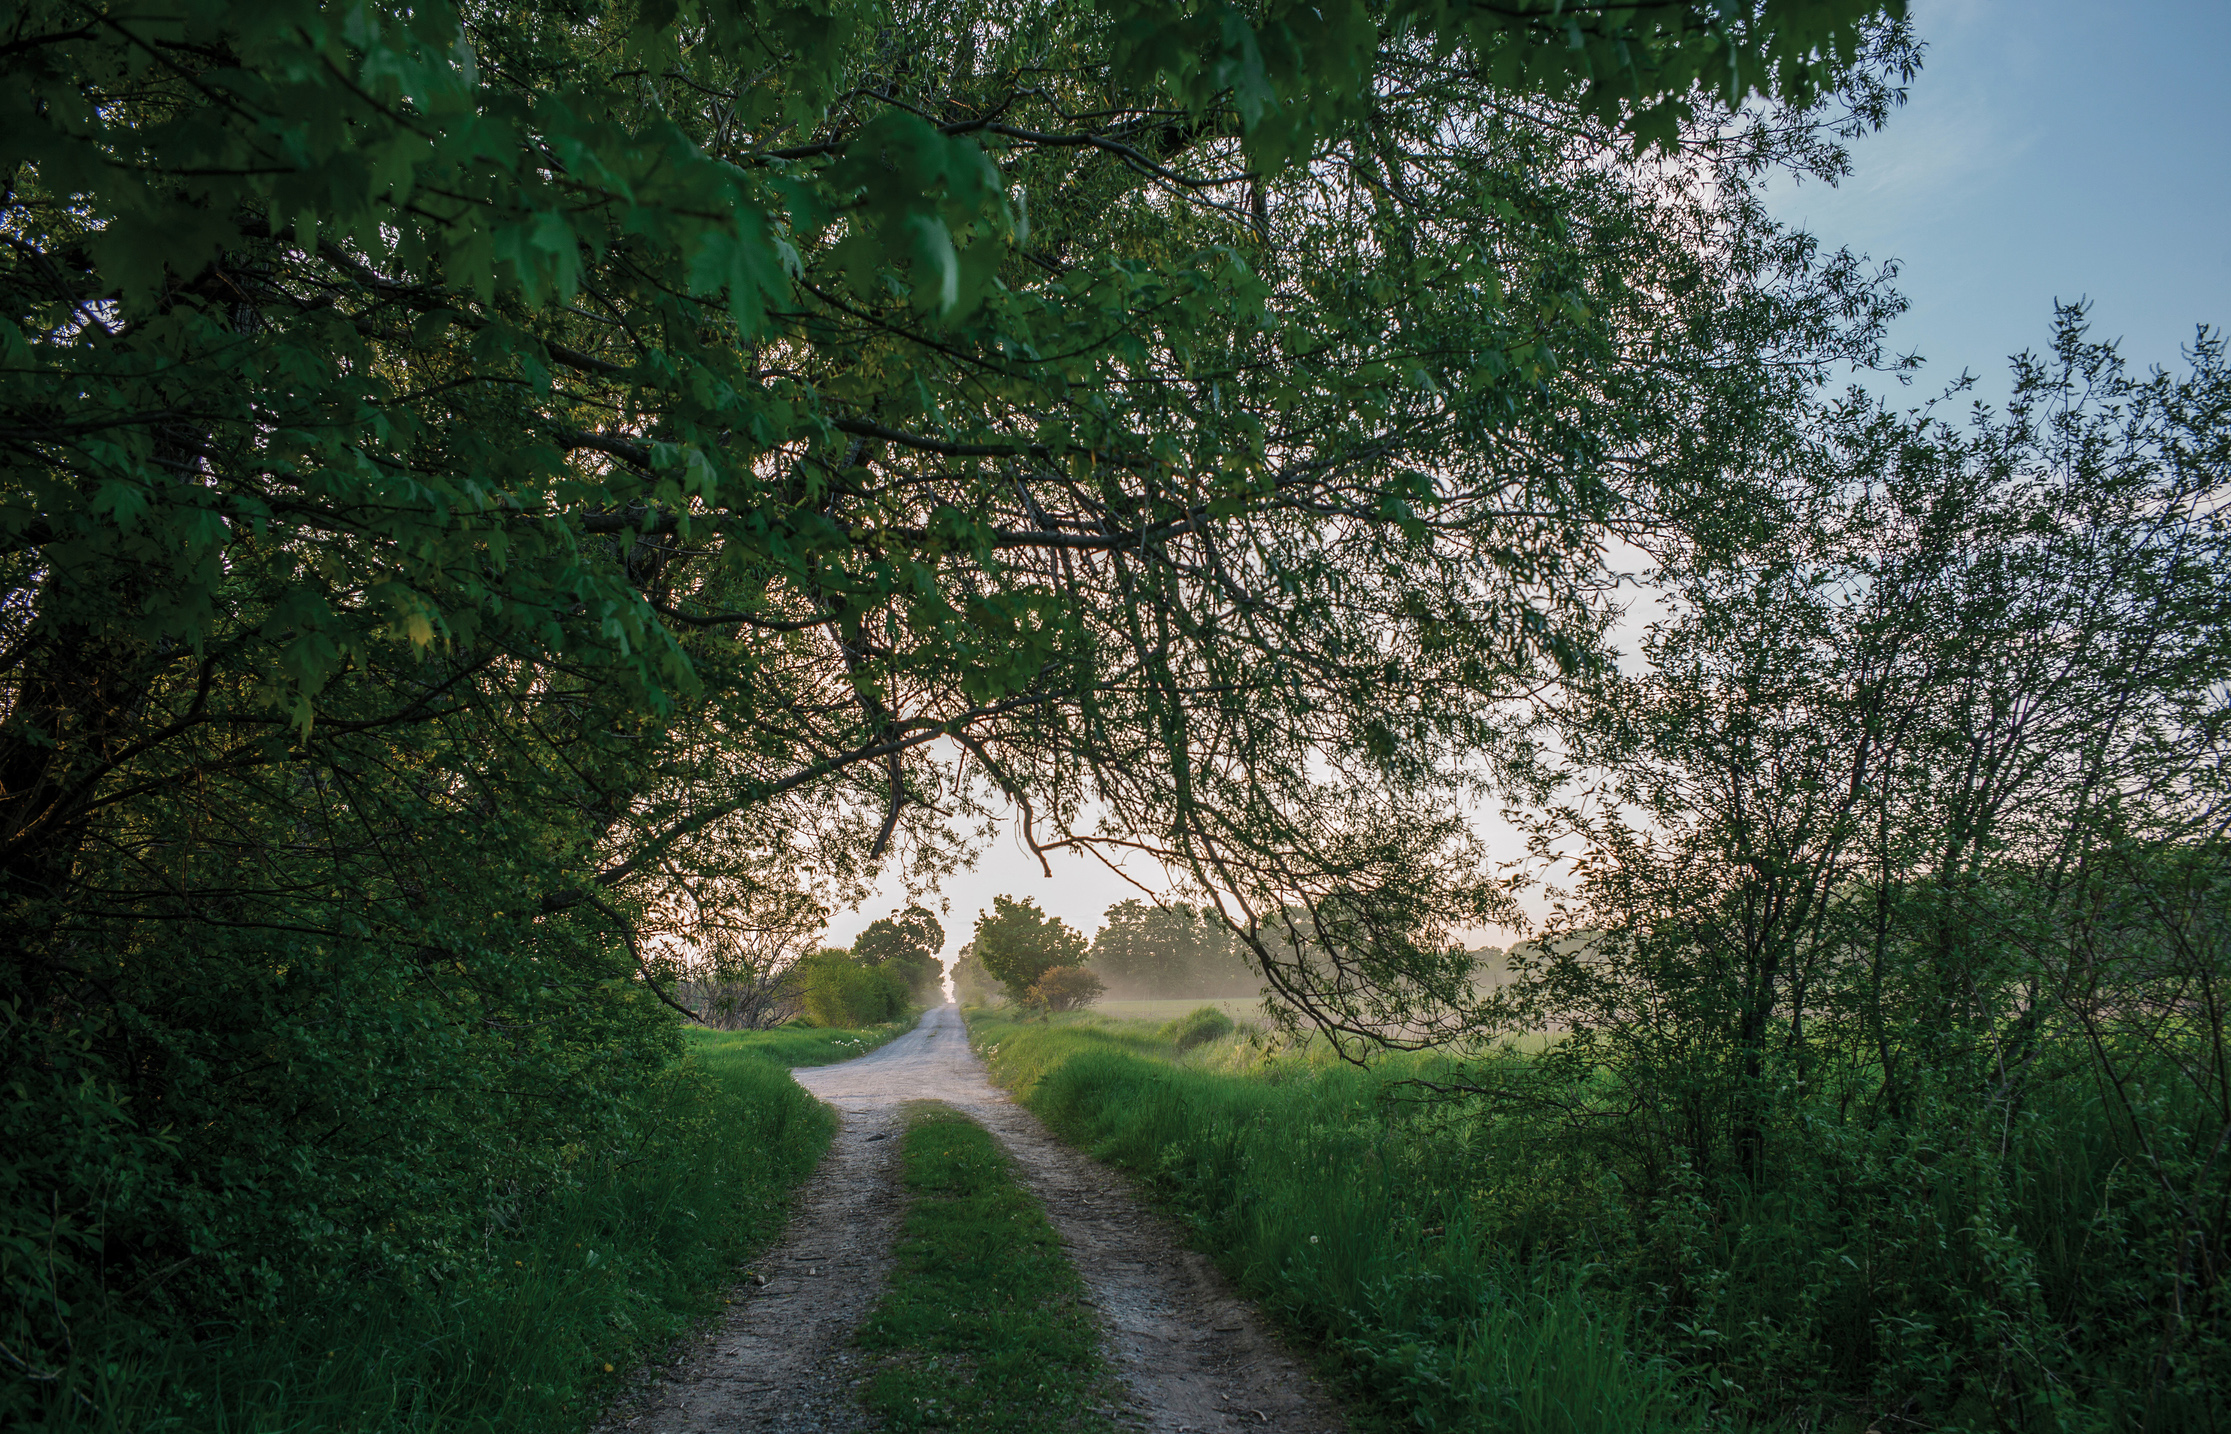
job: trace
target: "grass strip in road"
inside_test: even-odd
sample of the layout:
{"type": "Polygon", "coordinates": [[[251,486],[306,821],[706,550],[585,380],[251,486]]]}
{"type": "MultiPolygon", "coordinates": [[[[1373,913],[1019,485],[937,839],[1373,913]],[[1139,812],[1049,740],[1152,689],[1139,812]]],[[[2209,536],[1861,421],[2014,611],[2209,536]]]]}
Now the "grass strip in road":
{"type": "Polygon", "coordinates": [[[902,1153],[905,1185],[916,1201],[901,1231],[890,1286],[858,1335],[860,1347],[882,1358],[865,1394],[868,1409],[893,1431],[945,1427],[1019,1434],[1108,1430],[1115,1389],[1077,1273],[1064,1255],[1040,1205],[1017,1184],[1008,1158],[985,1129],[945,1106],[926,1102],[912,1108],[902,1153]]]}

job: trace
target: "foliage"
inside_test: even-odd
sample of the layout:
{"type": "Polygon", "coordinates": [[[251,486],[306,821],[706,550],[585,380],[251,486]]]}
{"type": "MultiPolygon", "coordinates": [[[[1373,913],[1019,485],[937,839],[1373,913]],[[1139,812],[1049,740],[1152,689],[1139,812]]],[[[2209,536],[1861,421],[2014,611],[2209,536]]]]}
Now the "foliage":
{"type": "Polygon", "coordinates": [[[987,1131],[948,1108],[926,1102],[911,1108],[902,1156],[906,1189],[915,1197],[894,1250],[895,1268],[886,1291],[859,1331],[858,1344],[879,1359],[864,1396],[868,1409],[893,1431],[939,1427],[1011,1431],[1097,1430],[1115,1427],[1106,1415],[1119,1390],[1101,1355],[1099,1326],[1084,1302],[1085,1289],[1038,1204],[1016,1181],[1008,1160],[987,1131]]]}
{"type": "Polygon", "coordinates": [[[1165,1024],[1157,1034],[1181,1053],[1231,1034],[1236,1028],[1235,1023],[1220,1008],[1204,1006],[1165,1024]]]}
{"type": "Polygon", "coordinates": [[[1092,941],[1090,963],[1119,999],[1159,999],[1192,996],[1255,996],[1263,982],[1246,948],[1213,914],[1181,903],[1169,906],[1126,900],[1108,908],[1101,928],[1092,941]]]}
{"type": "Polygon", "coordinates": [[[972,1041],[990,1052],[993,1075],[1061,1135],[1144,1180],[1241,1287],[1327,1355],[1363,1411],[1403,1428],[1519,1434],[1694,1430],[1709,1427],[1702,1401],[1680,1390],[1666,1362],[1646,1355],[1617,1291],[1594,1288],[1596,1268],[1534,1259],[1505,1243],[1507,1207],[1538,1216],[1543,1198],[1588,1210],[1604,1191],[1560,1189],[1567,1172],[1553,1153],[1504,1145],[1495,1164],[1443,1122],[1383,1101],[1391,1076],[1438,1069],[1411,1056],[1376,1074],[1336,1061],[1324,1047],[1263,1062],[1259,1049],[1242,1040],[1202,1044],[1180,1063],[1168,1037],[1139,1025],[1018,1024],[979,1014],[971,1022],[972,1041]]]}
{"type": "Polygon", "coordinates": [[[855,1028],[898,1022],[909,1016],[912,998],[910,987],[899,967],[865,964],[844,948],[826,948],[798,962],[788,976],[798,993],[805,1017],[818,1027],[855,1028]]]}
{"type": "MultiPolygon", "coordinates": [[[[445,1428],[533,1431],[585,1429],[636,1362],[661,1355],[674,1336],[715,1310],[735,1267],[780,1234],[792,1189],[816,1166],[835,1128],[831,1115],[746,1040],[699,1037],[644,1097],[623,1139],[578,1153],[535,1185],[507,1192],[449,1269],[372,1277],[274,1326],[162,1349],[90,1374],[89,1400],[58,1399],[43,1428],[117,1431],[319,1429],[350,1433],[445,1428]]],[[[400,1223],[390,1240],[410,1238],[400,1223]]]]}
{"type": "Polygon", "coordinates": [[[1079,966],[1055,966],[1044,971],[1026,992],[1026,1004],[1048,1011],[1068,1011],[1084,1009],[1104,994],[1105,988],[1099,977],[1087,968],[1079,966]]]}
{"type": "Polygon", "coordinates": [[[2231,891],[2222,746],[2231,609],[2231,378],[2218,337],[2202,332],[2186,372],[2134,376],[2064,308],[2051,354],[2018,359],[2011,404],[1949,423],[1932,407],[1892,414],[1857,397],[1824,415],[1820,446],[1786,472],[1781,507],[1754,547],[1729,560],[1668,554],[1669,613],[1642,645],[1647,669],[1575,686],[1557,734],[1591,791],[1536,821],[1540,854],[1571,861],[1578,883],[1543,941],[1514,954],[1508,1011],[1519,1026],[1567,1032],[1540,1060],[1450,1082],[1615,1174],[1652,1237],[1670,1339],[1759,1418],[1842,1404],[1955,1426],[1994,1420],[2019,1428],[2203,1428],[2217,1422],[2231,1354],[2226,996],[2231,996],[2231,891]],[[1805,1273],[1761,1287],[1751,1275],[1780,1259],[1805,1273]]]}
{"type": "Polygon", "coordinates": [[[943,977],[942,963],[936,958],[945,940],[943,927],[927,909],[914,905],[892,916],[875,920],[855,939],[852,950],[855,959],[872,966],[889,966],[906,981],[912,1001],[921,1002],[931,998],[943,977]]]}
{"type": "Polygon", "coordinates": [[[1046,916],[1031,898],[1018,899],[995,895],[991,909],[980,914],[969,950],[986,975],[1002,983],[1011,1001],[1032,1004],[1031,991],[1052,969],[1083,966],[1087,949],[1084,938],[1060,919],[1046,916]]]}
{"type": "Polygon", "coordinates": [[[965,1005],[989,1005],[1003,996],[1003,988],[985,972],[980,962],[975,958],[973,943],[964,944],[956,958],[951,972],[957,1001],[965,1005]]]}
{"type": "Polygon", "coordinates": [[[83,1390],[93,1371],[179,1340],[278,1326],[370,1282],[451,1277],[491,1208],[632,1129],[675,1050],[675,980],[735,1024],[765,1019],[771,978],[886,859],[922,882],[949,868],[994,800],[1018,799],[1030,841],[1135,841],[1234,898],[1222,915],[1259,941],[1265,919],[1306,911],[1333,968],[1284,963],[1298,1008],[1357,1031],[1400,1029],[1421,1002],[1466,998],[1442,937],[1495,904],[1449,801],[1505,732],[1503,702],[1590,655],[1595,544],[1609,530],[1726,499],[1722,476],[1784,437],[1779,404],[1876,342],[1896,302],[1873,273],[1766,223],[1749,186],[1766,165],[1836,170],[1836,135],[1880,121],[1912,56],[1910,36],[1856,0],[1570,9],[1553,5],[1236,10],[1222,3],[961,9],[748,0],[670,4],[155,0],[127,11],[18,0],[0,52],[0,986],[6,1165],[0,1199],[6,1345],[32,1385],[83,1390]]]}

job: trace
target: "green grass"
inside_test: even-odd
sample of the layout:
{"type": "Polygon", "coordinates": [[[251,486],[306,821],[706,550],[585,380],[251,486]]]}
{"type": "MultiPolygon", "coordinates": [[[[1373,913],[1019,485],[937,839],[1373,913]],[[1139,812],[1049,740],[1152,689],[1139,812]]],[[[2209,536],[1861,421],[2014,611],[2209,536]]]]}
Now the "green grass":
{"type": "Polygon", "coordinates": [[[819,1161],[835,1128],[829,1110],[790,1079],[784,1066],[801,1050],[844,1059],[843,1032],[813,1031],[774,1042],[699,1032],[623,1143],[599,1158],[585,1155],[545,1187],[493,1204],[483,1250],[473,1266],[404,1285],[366,1285],[347,1307],[306,1313],[253,1339],[240,1336],[174,1351],[166,1366],[115,1370],[95,1408],[81,1408],[59,1426],[107,1431],[320,1432],[475,1431],[543,1434],[586,1427],[632,1366],[717,1309],[733,1270],[780,1233],[793,1189],[819,1161]]]}
{"type": "MultiPolygon", "coordinates": [[[[1708,1428],[1703,1406],[1681,1390],[1670,1367],[1639,1352],[1624,1308],[1585,1286],[1586,1262],[1529,1260],[1471,1212],[1494,1210],[1515,1192],[1474,1186],[1480,1163],[1429,1115],[1385,1103],[1386,1082],[1431,1068],[1424,1058],[1398,1058],[1369,1073],[1344,1065],[1317,1046],[1269,1058],[1244,1030],[1180,1055],[1152,1024],[1081,1017],[1021,1024],[972,1010],[972,1042],[989,1057],[993,1075],[1061,1136],[1140,1178],[1240,1285],[1324,1358],[1356,1403],[1360,1419],[1410,1429],[1510,1434],[1621,1434],[1708,1428]]],[[[1560,1181],[1554,1152],[1540,1152],[1527,1184],[1586,1205],[1602,1193],[1560,1181]]]]}
{"type": "Polygon", "coordinates": [[[1100,1356],[1094,1323],[1082,1303],[1084,1288],[1036,1201],[1016,1184],[1008,1158],[981,1127],[943,1105],[924,1103],[912,1109],[902,1153],[905,1185],[916,1199],[900,1233],[891,1285],[858,1334],[859,1346],[880,1358],[866,1394],[868,1408],[893,1430],[945,1427],[1022,1434],[1111,1429],[1112,1378],[1100,1356]]]}
{"type": "Polygon", "coordinates": [[[859,1029],[823,1028],[792,1024],[758,1031],[720,1031],[695,1027],[685,1028],[684,1037],[691,1052],[701,1058],[736,1055],[788,1068],[825,1065],[848,1060],[867,1053],[914,1028],[917,1018],[859,1029]]]}
{"type": "Polygon", "coordinates": [[[1196,997],[1152,1000],[1102,1000],[1093,1004],[1092,1011],[1120,1019],[1162,1022],[1181,1017],[1202,1006],[1214,1006],[1234,1020],[1261,1022],[1261,1001],[1257,998],[1207,998],[1196,997]]]}

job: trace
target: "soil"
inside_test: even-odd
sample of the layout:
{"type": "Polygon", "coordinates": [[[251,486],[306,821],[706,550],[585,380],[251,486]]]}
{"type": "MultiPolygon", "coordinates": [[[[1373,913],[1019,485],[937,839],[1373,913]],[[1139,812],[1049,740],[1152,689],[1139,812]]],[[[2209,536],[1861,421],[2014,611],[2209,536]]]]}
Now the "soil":
{"type": "Polygon", "coordinates": [[[849,1340],[885,1286],[904,1202],[897,1163],[903,1104],[914,1100],[941,1100],[978,1120],[1008,1149],[1025,1184],[1039,1199],[1085,1284],[1104,1331],[1106,1354],[1128,1397],[1118,1423],[1163,1434],[1270,1429],[1297,1434],[1336,1434],[1345,1427],[1335,1406],[1246,1303],[1111,1171],[1051,1138],[1034,1116],[990,1084],[954,1006],[932,1008],[915,1030],[856,1061],[794,1070],[795,1079],[839,1111],[841,1126],[828,1155],[805,1187],[782,1243],[747,1270],[728,1315],[656,1381],[612,1410],[604,1434],[704,1434],[742,1429],[808,1434],[872,1428],[856,1398],[872,1367],[849,1340]]]}

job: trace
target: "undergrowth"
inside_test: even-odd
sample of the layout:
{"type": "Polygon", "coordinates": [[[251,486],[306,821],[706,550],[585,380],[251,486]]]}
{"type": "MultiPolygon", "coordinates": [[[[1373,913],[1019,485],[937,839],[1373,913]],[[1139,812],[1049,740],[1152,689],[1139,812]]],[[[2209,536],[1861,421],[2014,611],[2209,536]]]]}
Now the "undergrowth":
{"type": "Polygon", "coordinates": [[[858,1343],[882,1361],[865,1395],[869,1409],[894,1430],[942,1427],[1027,1434],[1110,1429],[1111,1376],[1099,1354],[1095,1325],[1081,1301],[1085,1290],[1039,1205],[1015,1181],[1008,1159],[984,1129],[945,1106],[925,1102],[911,1111],[903,1152],[905,1186],[916,1199],[900,1234],[890,1286],[858,1335],[858,1343]]]}
{"type": "Polygon", "coordinates": [[[1460,1069],[1443,1057],[1390,1055],[1368,1071],[1340,1063],[1319,1045],[1275,1050],[1245,1030],[1184,1053],[1155,1026],[1089,1017],[1022,1024],[974,1011],[971,1035],[998,1079],[1063,1137],[1143,1179],[1241,1283],[1333,1362],[1366,1409],[1409,1428],[1495,1431],[1680,1430],[1713,1424],[1855,1433],[1872,1428],[2091,1434],[2222,1429],[2231,1346],[2221,1288],[2195,1276],[2170,1185],[2128,1150],[2132,1127],[2170,1151],[2194,1119],[2167,1074],[2130,1083],[2126,1124],[2075,1074],[2044,1066],[2032,1097],[1977,1134],[1970,1110],[1946,1099],[1872,1126],[1829,1100],[1793,1089],[1770,1130],[1773,1159],[1754,1182],[1713,1181],[1677,1164],[1651,1169],[1610,1074],[1570,1076],[1546,1056],[1476,1056],[1461,1069],[1475,1094],[1459,1101],[1428,1101],[1413,1079],[1444,1080],[1460,1069]],[[1591,1127],[1564,1118],[1570,1110],[1602,1111],[1591,1127]]]}
{"type": "Polygon", "coordinates": [[[1428,1172],[1378,1101],[1385,1072],[1366,1073],[1306,1051],[1267,1062],[1245,1029],[1178,1055],[1174,1029],[1088,1018],[1053,1024],[1020,1023],[972,1010],[972,1042],[990,1058],[993,1076],[1065,1138],[1146,1181],[1244,1290],[1332,1360],[1364,1416],[1409,1429],[1508,1434],[1623,1434],[1706,1428],[1704,1402],[1684,1393],[1667,1365],[1638,1351],[1624,1309],[1588,1290],[1584,1268],[1523,1261],[1449,1207],[1443,1175],[1428,1172]]]}
{"type": "Polygon", "coordinates": [[[626,1139],[597,1150],[576,1149],[541,1186],[490,1191],[473,1257],[454,1268],[366,1280],[349,1299],[103,1370],[93,1398],[50,1412],[52,1427],[92,1431],[210,1431],[225,1434],[553,1431],[586,1426],[631,1367],[717,1308],[730,1272],[780,1233],[793,1187],[817,1164],[833,1132],[833,1117],[787,1075],[787,1068],[849,1059],[905,1030],[900,1023],[861,1031],[787,1028],[764,1032],[684,1031],[684,1056],[657,1079],[631,1114],[626,1139]]]}

